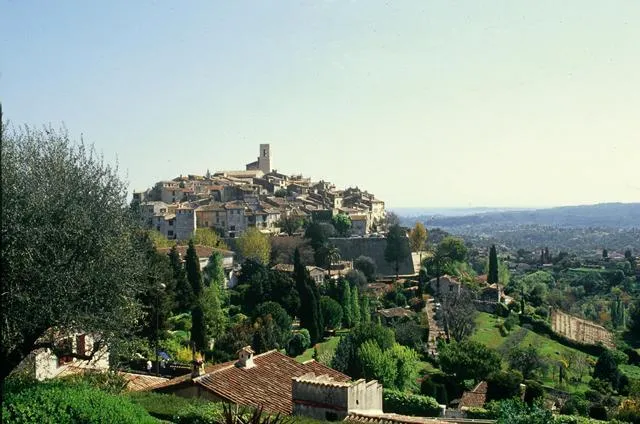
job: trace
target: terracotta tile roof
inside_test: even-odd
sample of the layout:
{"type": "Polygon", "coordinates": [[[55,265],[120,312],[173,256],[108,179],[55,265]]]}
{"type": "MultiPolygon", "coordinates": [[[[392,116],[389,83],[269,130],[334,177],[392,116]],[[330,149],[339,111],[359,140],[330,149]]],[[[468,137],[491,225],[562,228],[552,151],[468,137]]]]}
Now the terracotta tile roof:
{"type": "Polygon", "coordinates": [[[487,381],[481,381],[472,391],[464,392],[459,404],[459,409],[473,407],[483,407],[486,401],[487,393],[487,381]]]}
{"type": "MultiPolygon", "coordinates": [[[[201,245],[195,245],[196,253],[199,259],[209,258],[214,250],[219,252],[224,257],[234,256],[234,252],[223,249],[216,249],[201,245]]],[[[181,257],[183,258],[185,257],[188,246],[182,245],[177,245],[176,248],[181,257]]],[[[169,255],[171,248],[158,248],[158,253],[165,253],[169,255]]]]}
{"type": "Polygon", "coordinates": [[[222,364],[215,370],[193,380],[197,384],[221,398],[237,404],[258,407],[262,406],[265,410],[275,413],[292,414],[292,378],[299,377],[312,372],[318,375],[327,375],[337,381],[346,381],[351,380],[348,376],[312,360],[305,363],[300,363],[289,357],[274,350],[253,357],[255,367],[249,368],[241,368],[236,366],[235,361],[222,364]]]}
{"type": "MultiPolygon", "coordinates": [[[[433,418],[401,415],[392,413],[368,413],[363,411],[361,412],[352,412],[345,418],[344,422],[351,423],[376,424],[439,424],[446,423],[453,424],[467,422],[463,420],[458,421],[454,419],[441,420],[437,418],[433,418]]],[[[473,423],[492,423],[492,420],[474,420],[473,423]]]]}
{"type": "Polygon", "coordinates": [[[158,386],[165,384],[170,380],[167,378],[149,375],[123,372],[118,373],[128,381],[127,388],[128,391],[142,391],[151,390],[158,386]]]}
{"type": "Polygon", "coordinates": [[[416,312],[409,310],[411,309],[406,309],[402,307],[394,307],[396,308],[383,309],[376,312],[386,318],[411,317],[414,316],[416,312]]]}
{"type": "MultiPolygon", "coordinates": [[[[156,385],[151,389],[163,392],[168,391],[181,385],[192,385],[192,380],[191,375],[192,374],[188,373],[181,376],[170,379],[162,383],[156,385]]],[[[209,365],[205,365],[205,373],[210,373],[227,366],[233,362],[228,362],[226,363],[217,364],[209,365]]]]}
{"type": "Polygon", "coordinates": [[[280,263],[273,266],[271,269],[276,271],[287,272],[292,273],[294,270],[294,265],[292,264],[284,264],[280,263]]]}

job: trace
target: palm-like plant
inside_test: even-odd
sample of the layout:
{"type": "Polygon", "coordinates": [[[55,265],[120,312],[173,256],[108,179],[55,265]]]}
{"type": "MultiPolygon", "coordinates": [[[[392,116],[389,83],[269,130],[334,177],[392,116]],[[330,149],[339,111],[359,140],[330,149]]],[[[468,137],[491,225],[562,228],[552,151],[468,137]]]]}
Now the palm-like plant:
{"type": "Polygon", "coordinates": [[[329,266],[328,267],[328,275],[330,279],[331,277],[331,268],[333,264],[338,262],[341,258],[341,255],[339,250],[336,246],[332,245],[328,245],[330,246],[327,246],[326,255],[329,266]]]}

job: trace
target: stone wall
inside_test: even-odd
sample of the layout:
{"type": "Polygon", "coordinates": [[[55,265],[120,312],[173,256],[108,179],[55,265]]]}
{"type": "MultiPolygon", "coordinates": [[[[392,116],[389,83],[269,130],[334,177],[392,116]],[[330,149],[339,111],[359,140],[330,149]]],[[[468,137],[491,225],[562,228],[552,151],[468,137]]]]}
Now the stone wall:
{"type": "MultiPolygon", "coordinates": [[[[388,276],[395,275],[395,264],[387,262],[384,257],[384,251],[386,247],[386,239],[380,238],[331,238],[330,242],[334,244],[340,251],[341,256],[343,260],[353,261],[361,255],[371,257],[377,265],[377,271],[380,276],[388,276]]],[[[399,263],[399,275],[412,275],[415,273],[411,252],[399,263]]],[[[408,237],[405,241],[407,245],[407,250],[409,250],[408,245],[408,237]]]]}

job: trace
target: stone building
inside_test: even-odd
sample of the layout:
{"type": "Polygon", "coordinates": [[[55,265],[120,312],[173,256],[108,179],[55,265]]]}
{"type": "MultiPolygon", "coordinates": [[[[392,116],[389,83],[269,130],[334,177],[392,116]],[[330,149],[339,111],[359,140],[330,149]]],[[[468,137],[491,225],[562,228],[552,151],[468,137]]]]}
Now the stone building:
{"type": "Polygon", "coordinates": [[[271,159],[270,144],[260,144],[260,148],[259,155],[256,162],[252,162],[246,165],[246,170],[261,170],[264,174],[268,174],[271,170],[271,159]]]}
{"type": "Polygon", "coordinates": [[[93,349],[96,338],[94,335],[83,333],[71,333],[64,335],[60,335],[56,337],[56,345],[65,347],[64,350],[79,356],[85,355],[90,357],[93,352],[92,359],[89,360],[81,359],[71,356],[56,356],[50,348],[42,348],[35,351],[25,358],[18,367],[19,370],[33,377],[38,380],[42,380],[80,373],[86,371],[107,371],[109,368],[109,353],[107,348],[103,347],[99,349],[94,353],[93,349]]]}
{"type": "Polygon", "coordinates": [[[176,209],[175,218],[175,238],[178,240],[185,240],[191,238],[195,234],[196,226],[196,214],[194,209],[190,207],[186,206],[182,206],[176,209]]]}
{"type": "Polygon", "coordinates": [[[322,421],[341,421],[351,413],[355,411],[376,414],[381,414],[383,410],[382,400],[383,388],[376,380],[366,382],[363,378],[353,382],[336,381],[328,375],[316,375],[311,373],[293,379],[292,395],[293,407],[293,414],[307,416],[322,421]]]}

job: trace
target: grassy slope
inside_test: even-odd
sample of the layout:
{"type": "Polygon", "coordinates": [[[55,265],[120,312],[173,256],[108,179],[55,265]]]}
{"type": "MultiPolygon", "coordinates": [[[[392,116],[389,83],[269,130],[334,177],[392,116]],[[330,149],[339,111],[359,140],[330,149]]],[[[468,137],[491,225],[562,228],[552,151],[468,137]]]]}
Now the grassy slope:
{"type": "MultiPolygon", "coordinates": [[[[323,342],[317,343],[316,346],[319,354],[329,351],[335,351],[339,342],[340,338],[339,336],[335,336],[327,339],[323,342]]],[[[302,355],[296,357],[295,359],[299,362],[304,362],[313,359],[314,350],[313,346],[305,351],[302,355]]]]}
{"type": "MultiPolygon", "coordinates": [[[[501,336],[500,332],[496,325],[501,319],[487,313],[480,312],[476,319],[477,328],[471,339],[479,342],[493,349],[499,350],[504,345],[517,336],[521,328],[517,326],[505,337],[501,336]]],[[[569,352],[576,352],[580,355],[586,356],[595,362],[596,358],[571,348],[565,346],[555,341],[527,329],[523,329],[526,333],[525,337],[516,344],[521,347],[525,347],[531,345],[535,346],[543,358],[550,363],[553,363],[560,359],[569,352]]],[[[553,373],[549,371],[548,376],[543,377],[543,382],[548,385],[555,386],[557,383],[553,381],[553,373]]],[[[586,388],[586,383],[563,388],[571,391],[584,391],[586,388]]],[[[583,381],[587,382],[589,378],[585,376],[583,381]]]]}

